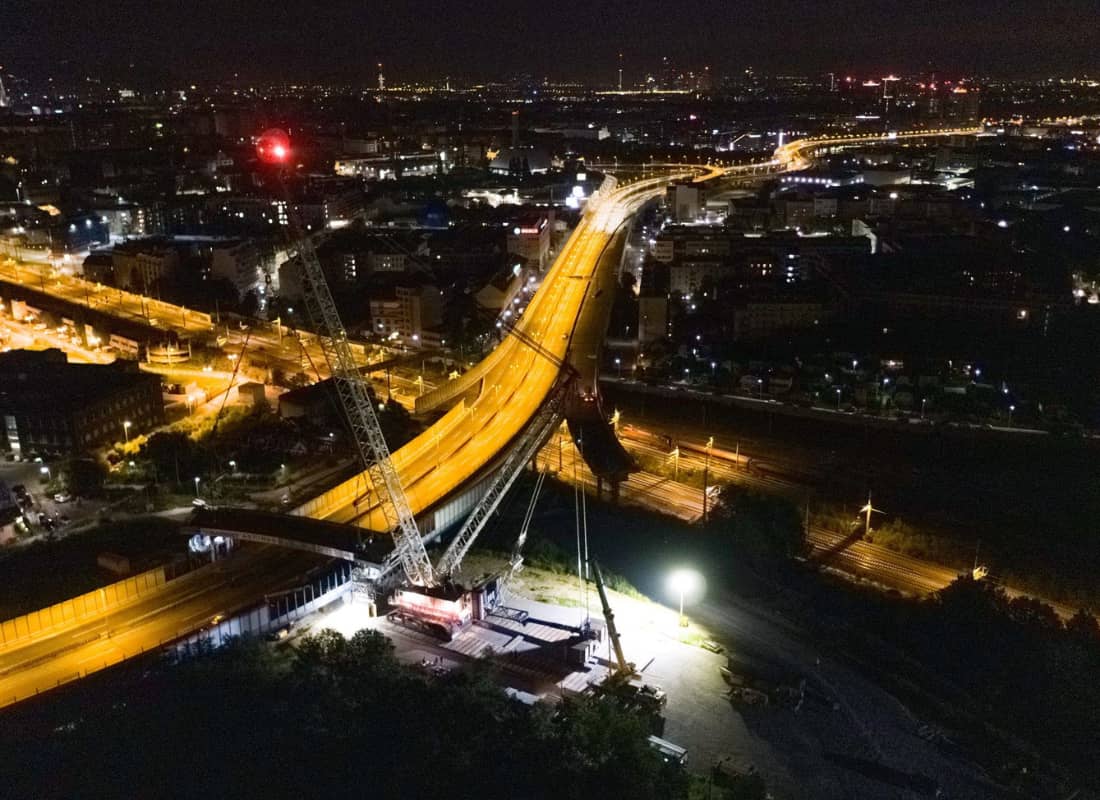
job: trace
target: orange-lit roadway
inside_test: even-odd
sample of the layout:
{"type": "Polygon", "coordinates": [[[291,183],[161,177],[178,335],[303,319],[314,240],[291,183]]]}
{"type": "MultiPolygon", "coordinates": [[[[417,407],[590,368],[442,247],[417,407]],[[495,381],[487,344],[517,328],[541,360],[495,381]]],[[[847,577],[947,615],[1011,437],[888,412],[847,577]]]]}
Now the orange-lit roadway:
{"type": "MultiPolygon", "coordinates": [[[[828,137],[793,141],[778,149],[769,162],[735,166],[731,168],[667,166],[665,174],[608,187],[590,200],[586,212],[554,263],[516,326],[522,335],[509,334],[496,349],[471,371],[482,379],[438,421],[392,456],[414,514],[418,514],[441,502],[492,462],[523,429],[550,393],[570,345],[573,330],[589,293],[601,291],[593,277],[601,256],[621,224],[643,204],[661,194],[671,180],[690,177],[698,181],[738,174],[758,174],[762,167],[772,172],[804,168],[808,153],[820,147],[858,144],[868,142],[977,133],[977,128],[828,137]]],[[[301,506],[296,513],[385,531],[387,525],[370,489],[369,478],[364,472],[301,506]]]]}
{"type": "MultiPolygon", "coordinates": [[[[461,399],[442,418],[392,456],[414,513],[429,509],[459,488],[496,458],[535,415],[553,387],[568,350],[575,324],[589,294],[602,290],[593,274],[606,247],[624,222],[644,203],[662,193],[671,178],[694,177],[699,180],[722,175],[718,168],[687,167],[656,177],[608,187],[592,198],[581,220],[516,325],[519,334],[509,333],[498,347],[473,369],[482,379],[472,398],[461,399]]],[[[370,490],[369,477],[363,473],[300,507],[299,513],[384,531],[386,524],[370,490]]]]}
{"type": "MultiPolygon", "coordinates": [[[[827,144],[855,144],[867,139],[854,138],[791,143],[771,161],[724,169],[713,167],[672,167],[663,175],[610,187],[591,201],[584,215],[517,324],[521,337],[511,333],[474,371],[482,379],[476,388],[422,434],[393,455],[414,511],[423,511],[447,497],[497,457],[527,424],[553,387],[586,297],[601,289],[592,281],[602,254],[624,221],[646,201],[662,194],[670,180],[690,176],[699,179],[800,167],[804,151],[827,144]]],[[[85,623],[85,629],[33,644],[33,651],[6,653],[12,664],[0,659],[0,705],[78,677],[198,627],[213,614],[226,612],[293,579],[312,563],[304,554],[292,551],[277,557],[284,560],[276,569],[256,557],[236,559],[223,567],[249,576],[224,586],[212,585],[209,590],[181,604],[170,592],[124,614],[85,623]]],[[[369,492],[362,474],[298,508],[298,513],[382,529],[384,524],[372,501],[354,502],[369,492]]],[[[948,134],[925,131],[896,138],[948,134]]],[[[950,133],[975,133],[971,129],[950,133]]],[[[185,590],[183,583],[172,590],[185,590]]]]}

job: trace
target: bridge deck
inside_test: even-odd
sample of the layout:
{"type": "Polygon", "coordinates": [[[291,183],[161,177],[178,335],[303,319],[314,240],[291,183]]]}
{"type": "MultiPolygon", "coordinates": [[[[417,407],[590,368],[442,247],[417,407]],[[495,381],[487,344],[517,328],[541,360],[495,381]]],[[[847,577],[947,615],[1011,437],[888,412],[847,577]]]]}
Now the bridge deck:
{"type": "Polygon", "coordinates": [[[229,508],[196,509],[185,528],[185,532],[202,532],[208,535],[222,535],[316,553],[321,555],[353,561],[380,563],[392,549],[392,540],[388,535],[377,534],[361,528],[298,516],[253,510],[229,508]]]}

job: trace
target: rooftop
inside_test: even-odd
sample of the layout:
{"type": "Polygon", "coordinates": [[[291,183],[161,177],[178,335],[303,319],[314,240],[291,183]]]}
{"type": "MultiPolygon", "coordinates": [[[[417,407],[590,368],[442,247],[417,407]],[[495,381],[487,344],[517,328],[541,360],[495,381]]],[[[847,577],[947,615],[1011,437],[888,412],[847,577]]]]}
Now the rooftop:
{"type": "Polygon", "coordinates": [[[52,349],[41,352],[18,350],[0,355],[0,408],[11,411],[16,410],[39,411],[47,407],[62,412],[94,402],[106,394],[144,382],[159,383],[159,376],[139,372],[134,364],[122,361],[107,365],[80,364],[68,363],[60,350],[52,349]]]}

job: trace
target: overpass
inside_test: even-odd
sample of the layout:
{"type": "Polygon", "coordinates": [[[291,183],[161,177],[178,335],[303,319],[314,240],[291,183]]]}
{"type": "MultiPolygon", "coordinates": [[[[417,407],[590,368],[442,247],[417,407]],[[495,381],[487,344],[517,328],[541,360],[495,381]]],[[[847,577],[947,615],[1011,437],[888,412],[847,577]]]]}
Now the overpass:
{"type": "Polygon", "coordinates": [[[366,567],[379,565],[390,549],[389,537],[359,528],[299,516],[289,517],[284,514],[247,509],[204,507],[195,510],[181,532],[187,535],[222,536],[311,553],[315,555],[358,563],[366,567]]]}
{"type": "MultiPolygon", "coordinates": [[[[723,175],[721,168],[680,166],[664,175],[618,184],[612,177],[594,194],[580,223],[560,253],[518,323],[495,350],[458,379],[448,382],[417,400],[417,411],[424,412],[455,403],[438,421],[392,456],[413,512],[419,516],[447,500],[464,496],[463,488],[489,471],[534,417],[558,381],[580,322],[603,307],[597,300],[615,286],[615,276],[596,269],[626,221],[645,203],[662,194],[670,180],[688,178],[702,180],[723,175]]],[[[356,525],[380,532],[387,525],[372,492],[369,477],[363,472],[294,510],[295,514],[356,525]]]]}
{"type": "MultiPolygon", "coordinates": [[[[661,194],[670,180],[691,177],[697,180],[775,172],[801,162],[818,147],[865,143],[867,136],[810,140],[768,161],[725,169],[714,167],[677,167],[664,175],[618,184],[611,178],[593,199],[514,331],[466,377],[440,387],[433,401],[438,408],[451,401],[455,404],[431,427],[393,455],[411,503],[428,535],[467,516],[482,496],[501,490],[492,473],[507,457],[517,439],[529,445],[529,428],[539,428],[547,409],[558,410],[563,366],[570,355],[585,359],[598,337],[591,333],[578,336],[597,320],[601,304],[595,301],[615,274],[599,269],[615,261],[606,257],[623,224],[640,206],[661,194]]],[[[213,572],[200,597],[158,598],[147,607],[135,606],[136,620],[97,618],[89,626],[89,641],[76,648],[67,636],[43,643],[32,664],[9,677],[20,686],[0,686],[15,701],[40,686],[52,687],[94,671],[101,658],[104,667],[186,635],[263,594],[301,584],[300,575],[317,565],[317,556],[355,561],[369,568],[390,548],[388,533],[365,474],[357,475],[294,510],[295,521],[282,515],[245,511],[199,511],[191,529],[208,534],[222,534],[261,542],[255,553],[225,562],[227,573],[213,572]],[[362,527],[383,535],[374,537],[362,527]]],[[[870,140],[976,133],[971,129],[878,136],[870,140]]]]}
{"type": "MultiPolygon", "coordinates": [[[[700,181],[729,177],[761,177],[806,167],[813,153],[824,148],[941,136],[977,134],[979,127],[817,137],[786,143],[770,159],[732,166],[649,165],[650,176],[621,182],[610,176],[590,200],[585,213],[514,328],[491,353],[464,374],[417,398],[416,411],[421,414],[450,407],[435,423],[391,456],[423,535],[432,537],[466,517],[489,487],[493,474],[558,384],[566,365],[584,383],[595,386],[598,350],[606,321],[607,299],[616,283],[617,262],[608,256],[622,236],[625,224],[642,205],[661,195],[671,181],[689,179],[700,181]]],[[[302,504],[291,514],[381,532],[388,527],[367,473],[361,472],[302,504]]],[[[588,409],[573,402],[571,426],[602,434],[607,433],[593,416],[599,403],[588,409]]],[[[595,458],[611,459],[600,472],[622,472],[613,448],[599,446],[595,458]]]]}

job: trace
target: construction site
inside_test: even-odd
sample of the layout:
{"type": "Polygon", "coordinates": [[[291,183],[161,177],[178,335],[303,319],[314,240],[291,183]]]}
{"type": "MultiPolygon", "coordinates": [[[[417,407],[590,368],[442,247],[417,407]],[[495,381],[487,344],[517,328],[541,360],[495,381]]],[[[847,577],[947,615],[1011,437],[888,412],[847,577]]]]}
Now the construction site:
{"type": "MultiPolygon", "coordinates": [[[[307,310],[317,330],[336,396],[363,469],[353,502],[356,527],[339,525],[310,509],[300,509],[292,521],[239,510],[198,509],[190,527],[193,548],[217,556],[217,541],[252,541],[305,550],[353,563],[346,580],[271,612],[265,626],[287,636],[293,619],[300,619],[312,630],[330,628],[349,634],[369,626],[388,635],[403,660],[435,673],[444,673],[474,659],[492,660],[511,693],[527,702],[594,691],[609,691],[648,716],[654,737],[663,733],[666,692],[644,675],[662,647],[681,646],[682,620],[633,620],[625,646],[599,564],[589,558],[584,492],[575,491],[576,571],[541,602],[514,590],[524,579],[524,547],[546,473],[539,473],[508,562],[491,565],[465,563],[472,545],[517,479],[534,463],[539,448],[567,420],[587,459],[612,463],[603,473],[625,472],[626,460],[598,406],[595,373],[569,363],[569,347],[589,347],[603,332],[571,329],[548,345],[518,324],[507,332],[532,365],[553,376],[534,414],[477,485],[477,499],[454,534],[440,536],[455,527],[418,520],[378,423],[368,383],[355,358],[311,240],[291,212],[292,247],[300,264],[307,310]],[[425,543],[445,539],[443,553],[433,563],[425,543]],[[393,536],[369,537],[363,529],[371,522],[393,536]]],[[[272,185],[285,194],[282,173],[291,151],[286,134],[273,129],[259,139],[258,156],[272,167],[272,185]]],[[[652,744],[669,760],[686,762],[686,751],[658,737],[652,744]]],[[[594,304],[606,312],[606,299],[594,304]]]]}

